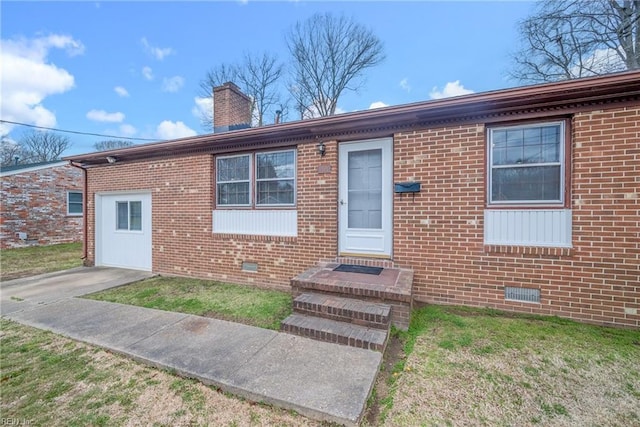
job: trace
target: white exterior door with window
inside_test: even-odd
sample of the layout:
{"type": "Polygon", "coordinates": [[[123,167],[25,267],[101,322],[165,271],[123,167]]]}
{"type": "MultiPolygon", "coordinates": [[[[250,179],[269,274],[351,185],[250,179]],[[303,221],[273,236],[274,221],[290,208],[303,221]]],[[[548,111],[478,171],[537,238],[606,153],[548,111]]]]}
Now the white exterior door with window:
{"type": "Polygon", "coordinates": [[[339,251],[341,255],[360,255],[384,257],[391,257],[393,236],[392,223],[392,168],[393,164],[392,153],[393,140],[389,138],[339,144],[339,251]]]}
{"type": "Polygon", "coordinates": [[[121,194],[96,194],[95,199],[96,224],[95,231],[95,264],[99,266],[108,266],[152,271],[152,235],[151,212],[151,193],[123,193],[121,194]]]}

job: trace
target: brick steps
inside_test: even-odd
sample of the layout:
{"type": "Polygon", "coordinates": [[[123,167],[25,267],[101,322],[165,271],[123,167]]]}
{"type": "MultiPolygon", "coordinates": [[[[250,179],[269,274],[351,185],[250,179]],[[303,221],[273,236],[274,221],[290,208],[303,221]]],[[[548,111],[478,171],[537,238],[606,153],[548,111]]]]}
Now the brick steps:
{"type": "MultiPolygon", "coordinates": [[[[388,260],[382,265],[371,265],[384,268],[378,274],[374,275],[357,272],[336,271],[339,262],[320,262],[317,266],[310,268],[292,279],[291,284],[293,296],[293,314],[283,321],[281,327],[282,331],[323,341],[384,352],[391,324],[401,329],[407,329],[412,305],[412,293],[413,271],[408,269],[395,268],[388,260]]],[[[369,265],[375,261],[363,260],[360,265],[369,265]]],[[[357,261],[350,259],[350,263],[357,261]]]]}
{"type": "Polygon", "coordinates": [[[296,297],[293,302],[293,308],[295,313],[310,315],[344,322],[374,328],[385,330],[389,328],[391,307],[386,304],[367,302],[350,298],[345,298],[333,295],[308,293],[303,293],[296,297]]]}
{"type": "Polygon", "coordinates": [[[360,300],[369,303],[390,305],[391,309],[390,316],[391,324],[400,329],[407,330],[409,323],[409,319],[413,301],[412,295],[413,271],[409,269],[393,267],[385,264],[381,265],[384,269],[380,275],[373,275],[354,273],[340,273],[333,270],[340,264],[329,262],[322,262],[291,279],[291,287],[294,298],[302,294],[320,294],[360,300]]]}
{"type": "Polygon", "coordinates": [[[322,341],[347,345],[359,348],[367,349],[384,352],[387,340],[388,330],[384,330],[318,317],[295,313],[282,322],[281,329],[286,332],[315,339],[322,341]]]}

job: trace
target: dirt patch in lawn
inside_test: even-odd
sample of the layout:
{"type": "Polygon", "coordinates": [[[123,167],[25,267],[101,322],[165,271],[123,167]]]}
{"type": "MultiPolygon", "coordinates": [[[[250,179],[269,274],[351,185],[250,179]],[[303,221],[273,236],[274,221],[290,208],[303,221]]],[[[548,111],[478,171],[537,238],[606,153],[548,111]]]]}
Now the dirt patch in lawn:
{"type": "Polygon", "coordinates": [[[387,408],[387,403],[392,395],[392,387],[398,375],[398,364],[406,358],[403,348],[403,340],[396,335],[392,335],[389,339],[384,355],[382,364],[364,415],[362,425],[365,426],[374,426],[379,425],[380,419],[387,408]]]}

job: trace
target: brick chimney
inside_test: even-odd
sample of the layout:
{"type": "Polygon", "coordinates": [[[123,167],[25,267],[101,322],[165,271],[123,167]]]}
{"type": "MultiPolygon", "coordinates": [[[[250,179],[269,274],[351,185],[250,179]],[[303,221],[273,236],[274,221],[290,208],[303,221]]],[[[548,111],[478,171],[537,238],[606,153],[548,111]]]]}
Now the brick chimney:
{"type": "Polygon", "coordinates": [[[235,84],[231,82],[227,82],[213,89],[213,105],[214,133],[223,132],[251,127],[251,100],[247,95],[243,94],[235,84]]]}

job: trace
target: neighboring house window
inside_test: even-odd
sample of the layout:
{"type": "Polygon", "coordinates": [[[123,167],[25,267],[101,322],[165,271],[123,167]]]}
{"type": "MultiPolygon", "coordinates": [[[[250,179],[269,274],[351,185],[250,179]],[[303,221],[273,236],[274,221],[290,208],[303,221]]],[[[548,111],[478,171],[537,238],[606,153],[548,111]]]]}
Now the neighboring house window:
{"type": "Polygon", "coordinates": [[[489,133],[488,197],[490,205],[503,204],[515,205],[519,204],[560,205],[564,203],[564,122],[553,122],[529,125],[490,128],[489,133]]]}
{"type": "Polygon", "coordinates": [[[67,215],[78,216],[83,214],[83,193],[79,192],[69,191],[67,194],[67,215]]]}
{"type": "Polygon", "coordinates": [[[117,201],[116,204],[117,213],[116,218],[116,229],[122,231],[142,231],[142,201],[117,201]]]}
{"type": "Polygon", "coordinates": [[[262,152],[243,155],[218,157],[216,171],[217,205],[225,207],[248,207],[252,206],[263,207],[295,206],[295,198],[296,165],[295,150],[282,150],[284,151],[262,152]]]}

